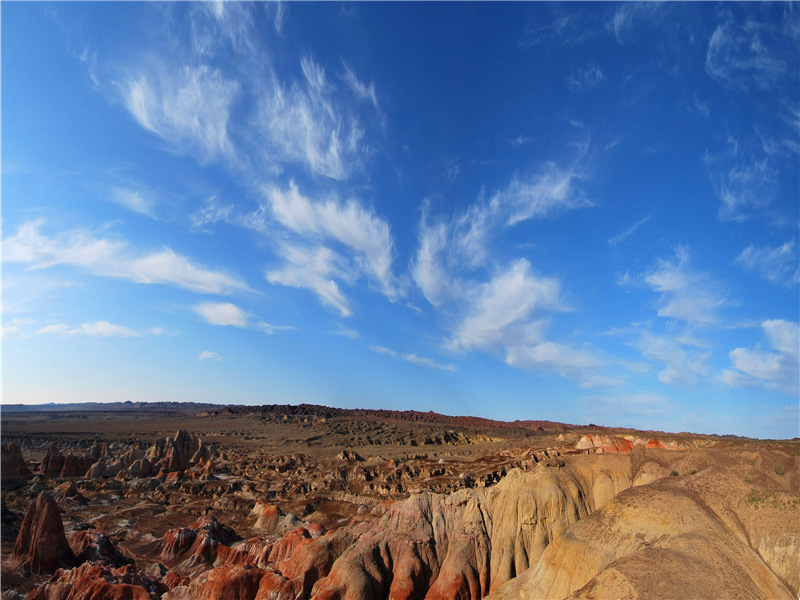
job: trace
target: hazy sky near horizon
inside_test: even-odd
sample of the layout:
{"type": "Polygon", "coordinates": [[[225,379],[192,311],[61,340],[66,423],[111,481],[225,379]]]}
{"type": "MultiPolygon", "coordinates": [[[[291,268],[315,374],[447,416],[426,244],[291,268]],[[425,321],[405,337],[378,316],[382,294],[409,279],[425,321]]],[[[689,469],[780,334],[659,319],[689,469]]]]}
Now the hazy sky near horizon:
{"type": "Polygon", "coordinates": [[[2,401],[6,403],[170,400],[233,403],[311,403],[355,407],[428,410],[501,419],[542,419],[666,430],[776,437],[798,436],[798,199],[800,195],[800,12],[794,3],[345,3],[2,3],[2,401]]]}

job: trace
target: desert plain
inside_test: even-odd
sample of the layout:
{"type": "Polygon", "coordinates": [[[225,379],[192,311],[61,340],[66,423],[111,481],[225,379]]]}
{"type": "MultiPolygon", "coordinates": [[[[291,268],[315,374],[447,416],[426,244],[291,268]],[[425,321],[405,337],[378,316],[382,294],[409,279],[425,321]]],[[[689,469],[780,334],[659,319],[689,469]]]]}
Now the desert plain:
{"type": "Polygon", "coordinates": [[[681,598],[772,599],[800,597],[800,440],[769,440],[584,426],[538,421],[504,422],[410,411],[350,410],[310,405],[225,406],[221,405],[120,403],[29,408],[2,406],[2,600],[142,599],[345,600],[604,598],[681,598]]]}

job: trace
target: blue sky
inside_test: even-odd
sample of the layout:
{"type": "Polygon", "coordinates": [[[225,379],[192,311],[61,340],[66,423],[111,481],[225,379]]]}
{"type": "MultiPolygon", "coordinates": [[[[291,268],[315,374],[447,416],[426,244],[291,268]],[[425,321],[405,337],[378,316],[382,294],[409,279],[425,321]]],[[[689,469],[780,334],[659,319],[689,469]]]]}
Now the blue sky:
{"type": "Polygon", "coordinates": [[[2,102],[3,402],[170,400],[234,403],[315,403],[339,406],[427,410],[502,419],[541,419],[658,429],[778,437],[798,436],[798,199],[800,14],[795,4],[299,3],[2,3],[2,102]]]}

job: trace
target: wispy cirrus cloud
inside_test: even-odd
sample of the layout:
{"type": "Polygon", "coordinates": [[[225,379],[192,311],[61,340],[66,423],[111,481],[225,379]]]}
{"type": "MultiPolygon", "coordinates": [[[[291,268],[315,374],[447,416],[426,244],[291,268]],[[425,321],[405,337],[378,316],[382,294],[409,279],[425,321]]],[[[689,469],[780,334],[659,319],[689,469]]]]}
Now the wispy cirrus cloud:
{"type": "Polygon", "coordinates": [[[712,356],[710,352],[682,342],[690,341],[686,338],[679,339],[679,336],[658,335],[646,330],[631,344],[646,358],[662,364],[663,368],[658,373],[657,377],[659,381],[668,385],[680,387],[689,387],[696,384],[700,378],[705,377],[709,374],[708,360],[712,356]]]}
{"type": "Polygon", "coordinates": [[[659,259],[655,268],[644,275],[644,283],[660,295],[657,312],[660,317],[675,319],[694,325],[708,325],[719,321],[718,310],[730,303],[718,289],[709,275],[697,272],[691,266],[691,256],[687,246],[679,246],[676,250],[674,259],[659,259]]]}
{"type": "Polygon", "coordinates": [[[168,142],[174,151],[195,154],[203,163],[218,159],[233,160],[235,151],[228,132],[231,108],[239,92],[239,83],[224,76],[221,71],[208,66],[170,65],[152,56],[149,64],[134,71],[118,85],[126,108],[142,127],[168,142]]]}
{"type": "Polygon", "coordinates": [[[44,221],[40,220],[23,223],[14,235],[3,240],[3,256],[5,262],[29,264],[34,269],[48,268],[57,265],[67,265],[82,268],[97,276],[120,278],[138,283],[171,285],[200,293],[225,294],[235,290],[246,290],[247,286],[239,280],[223,272],[210,270],[197,265],[185,257],[168,248],[147,254],[129,250],[126,241],[102,239],[85,230],[73,230],[51,238],[41,232],[44,221]]]}
{"type": "Polygon", "coordinates": [[[591,202],[585,196],[577,185],[580,175],[575,164],[565,169],[552,162],[546,162],[535,175],[524,178],[514,177],[506,188],[495,193],[490,202],[493,211],[506,215],[506,225],[511,226],[533,218],[543,218],[573,209],[591,206],[591,202]]]}
{"type": "Polygon", "coordinates": [[[534,313],[550,310],[564,310],[565,306],[560,297],[560,284],[557,279],[539,277],[532,273],[530,263],[523,258],[511,264],[507,269],[498,273],[489,281],[478,286],[471,290],[467,312],[447,344],[450,349],[457,351],[476,349],[489,349],[523,345],[530,341],[540,341],[543,323],[530,319],[534,313]]]}
{"type": "Polygon", "coordinates": [[[372,345],[368,348],[374,352],[388,356],[420,366],[440,370],[452,372],[457,372],[457,367],[453,363],[441,363],[430,358],[419,356],[413,353],[400,353],[385,347],[372,345]]]}
{"type": "Polygon", "coordinates": [[[448,218],[430,216],[430,202],[425,201],[418,229],[418,248],[411,265],[412,278],[429,303],[439,311],[449,324],[450,333],[443,343],[446,348],[456,352],[479,351],[504,355],[506,363],[516,368],[531,370],[554,370],[564,377],[579,381],[586,387],[619,384],[619,380],[599,375],[599,369],[606,363],[588,348],[575,349],[570,345],[546,339],[545,334],[551,313],[569,310],[561,298],[559,279],[536,275],[526,259],[511,260],[503,267],[496,267],[490,280],[480,281],[477,277],[478,270],[486,267],[491,255],[490,241],[497,232],[528,220],[552,217],[567,211],[591,205],[576,183],[581,178],[577,165],[587,150],[584,144],[575,163],[565,169],[552,162],[542,163],[537,171],[524,177],[515,175],[506,187],[496,191],[486,200],[483,191],[476,202],[448,218]]]}
{"type": "Polygon", "coordinates": [[[602,70],[597,65],[591,64],[571,70],[570,74],[567,79],[568,87],[575,92],[585,92],[597,88],[606,78],[602,70]]]}
{"type": "Polygon", "coordinates": [[[741,222],[757,216],[763,216],[767,214],[765,210],[777,195],[779,180],[778,172],[767,156],[760,157],[754,156],[748,157],[727,156],[713,157],[706,155],[704,161],[711,177],[713,189],[720,201],[719,218],[724,221],[729,220],[741,222]]]}
{"type": "Polygon", "coordinates": [[[609,239],[609,244],[615,247],[621,242],[629,237],[641,227],[652,219],[653,215],[652,213],[644,217],[622,232],[609,239]]]}
{"type": "Polygon", "coordinates": [[[359,80],[356,74],[346,62],[342,61],[343,66],[345,71],[342,77],[358,100],[363,101],[368,101],[377,109],[379,108],[374,81],[367,85],[359,80]]]}
{"type": "Polygon", "coordinates": [[[778,391],[792,396],[796,398],[800,392],[800,328],[796,322],[779,319],[762,321],[761,327],[770,349],[763,349],[759,346],[752,348],[739,347],[729,352],[732,368],[723,371],[720,378],[724,383],[734,387],[752,387],[778,391]]]}
{"type": "Polygon", "coordinates": [[[315,201],[301,194],[293,180],[286,191],[270,186],[264,191],[275,219],[283,226],[298,234],[305,236],[316,236],[323,240],[333,240],[345,246],[355,254],[354,262],[364,274],[372,278],[388,298],[394,299],[401,294],[392,270],[393,240],[388,223],[353,199],[343,202],[334,196],[315,201]]]}
{"type": "Polygon", "coordinates": [[[551,313],[569,310],[561,297],[559,279],[536,276],[527,260],[521,259],[511,263],[507,268],[498,272],[488,281],[480,284],[470,283],[465,285],[466,295],[460,309],[463,314],[444,345],[451,351],[462,352],[477,350],[491,353],[500,352],[509,366],[525,370],[555,371],[565,378],[577,381],[586,388],[621,384],[620,380],[601,375],[599,371],[607,363],[588,348],[577,349],[565,344],[545,339],[551,313]]]}
{"type": "Polygon", "coordinates": [[[117,187],[111,190],[109,197],[115,203],[135,213],[151,217],[155,217],[155,210],[156,202],[150,195],[134,189],[117,187]]]}
{"type": "Polygon", "coordinates": [[[123,338],[132,337],[142,337],[148,335],[160,335],[164,331],[160,328],[151,328],[147,330],[135,330],[128,327],[104,321],[94,321],[96,322],[83,323],[76,326],[72,326],[61,323],[51,324],[34,331],[34,335],[53,334],[58,334],[72,336],[98,337],[103,338],[119,337],[123,338]]]}
{"type": "Polygon", "coordinates": [[[645,29],[644,25],[656,22],[659,14],[662,9],[659,2],[628,2],[620,4],[615,10],[606,24],[606,29],[612,32],[619,44],[628,44],[635,40],[645,29]]]}
{"type": "Polygon", "coordinates": [[[324,68],[308,56],[301,59],[301,68],[305,81],[296,81],[290,85],[275,82],[257,98],[258,106],[257,113],[253,121],[254,130],[264,149],[261,153],[266,162],[277,164],[280,169],[282,163],[304,164],[312,173],[336,180],[346,180],[356,170],[361,168],[362,158],[368,151],[364,144],[364,130],[359,120],[353,113],[339,109],[335,99],[335,87],[328,83],[324,68]]]}
{"type": "Polygon", "coordinates": [[[494,233],[532,219],[540,219],[557,216],[562,213],[592,205],[576,183],[580,178],[578,163],[587,150],[582,147],[577,161],[565,169],[550,160],[540,165],[534,174],[522,177],[516,174],[506,187],[494,192],[488,201],[481,197],[473,204],[448,218],[443,217],[431,218],[429,201],[424,204],[418,230],[418,249],[411,265],[412,277],[429,302],[437,307],[447,300],[463,295],[467,285],[461,273],[484,265],[489,255],[489,243],[494,233]]]}
{"type": "Polygon", "coordinates": [[[354,340],[361,338],[361,333],[355,329],[349,328],[345,326],[338,322],[336,328],[328,332],[331,335],[335,335],[348,338],[354,340]]]}
{"type": "Polygon", "coordinates": [[[800,281],[800,276],[798,272],[798,255],[796,243],[794,239],[775,247],[767,246],[758,247],[754,244],[748,245],[737,257],[734,262],[749,270],[758,272],[764,278],[774,283],[778,283],[787,286],[796,286],[800,281]]]}
{"type": "Polygon", "coordinates": [[[723,22],[717,26],[709,41],[706,57],[706,70],[709,75],[725,86],[746,91],[754,87],[762,89],[770,89],[784,82],[786,74],[790,72],[791,57],[793,51],[792,37],[796,37],[796,33],[776,26],[763,24],[752,18],[738,24],[729,13],[723,22]]]}
{"type": "Polygon", "coordinates": [[[315,293],[322,303],[336,309],[341,316],[348,317],[353,314],[350,302],[341,290],[335,279],[351,283],[355,280],[356,274],[350,269],[342,257],[325,246],[312,247],[286,244],[280,250],[286,261],[281,269],[267,269],[266,276],[269,283],[310,290],[315,293]]]}

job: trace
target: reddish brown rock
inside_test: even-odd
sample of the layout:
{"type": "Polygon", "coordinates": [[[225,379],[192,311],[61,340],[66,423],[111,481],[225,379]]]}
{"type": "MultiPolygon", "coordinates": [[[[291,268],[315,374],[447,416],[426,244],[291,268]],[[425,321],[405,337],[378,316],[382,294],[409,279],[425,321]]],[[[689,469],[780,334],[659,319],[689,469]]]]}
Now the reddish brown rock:
{"type": "Polygon", "coordinates": [[[107,470],[107,466],[105,460],[99,460],[99,461],[90,466],[86,472],[84,477],[88,479],[92,479],[96,478],[101,477],[106,474],[107,470]]]}
{"type": "Polygon", "coordinates": [[[234,530],[218,522],[216,518],[211,515],[200,517],[188,527],[167,531],[161,541],[161,556],[167,560],[179,559],[185,561],[186,566],[190,568],[202,564],[212,564],[217,560],[217,556],[222,550],[225,554],[225,558],[231,555],[229,545],[238,538],[234,530]]]}
{"type": "Polygon", "coordinates": [[[94,444],[89,453],[92,456],[96,459],[111,457],[112,453],[107,443],[104,442],[94,444]]]}
{"type": "Polygon", "coordinates": [[[198,437],[191,435],[184,429],[179,429],[174,437],[162,438],[156,441],[147,451],[144,457],[156,466],[156,470],[161,470],[168,472],[184,470],[197,463],[201,458],[207,461],[215,455],[217,450],[212,446],[206,446],[198,437]]]}
{"type": "Polygon", "coordinates": [[[255,600],[259,588],[259,584],[265,572],[261,569],[248,564],[241,564],[232,566],[222,566],[205,572],[195,579],[190,586],[179,586],[169,591],[163,596],[163,600],[255,600]]]}
{"type": "Polygon", "coordinates": [[[61,502],[65,500],[72,500],[79,503],[84,504],[88,502],[86,498],[79,492],[73,480],[62,484],[54,491],[53,496],[55,500],[61,502]]]}
{"type": "Polygon", "coordinates": [[[17,465],[21,475],[26,476],[30,474],[30,470],[25,460],[21,450],[17,444],[13,441],[8,444],[8,450],[17,465]]]}
{"type": "Polygon", "coordinates": [[[0,450],[0,488],[7,490],[15,489],[21,487],[25,484],[17,464],[12,455],[4,446],[0,450]]]}
{"type": "Polygon", "coordinates": [[[157,582],[130,565],[116,569],[105,566],[86,563],[79,567],[68,570],[61,569],[47,582],[29,594],[26,600],[157,600],[166,590],[166,586],[157,582]]]}
{"type": "Polygon", "coordinates": [[[54,499],[43,491],[31,504],[24,519],[11,556],[11,563],[36,573],[52,573],[57,569],[63,567],[72,567],[76,562],[76,558],[67,541],[58,507],[54,499]]]}
{"type": "Polygon", "coordinates": [[[273,504],[258,502],[253,509],[251,514],[257,517],[255,525],[256,528],[270,532],[275,530],[278,524],[279,520],[283,515],[279,508],[273,504]]]}
{"type": "Polygon", "coordinates": [[[69,542],[78,563],[93,562],[98,564],[119,567],[134,563],[131,559],[123,555],[108,537],[101,531],[93,529],[74,532],[71,536],[69,542]]]}
{"type": "Polygon", "coordinates": [[[51,444],[47,449],[46,454],[41,464],[40,469],[40,474],[50,477],[56,477],[60,476],[66,458],[61,453],[56,446],[51,444]]]}

